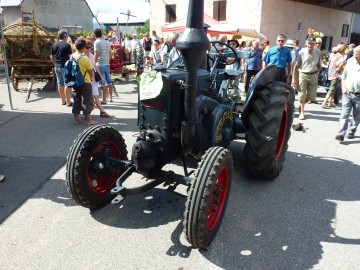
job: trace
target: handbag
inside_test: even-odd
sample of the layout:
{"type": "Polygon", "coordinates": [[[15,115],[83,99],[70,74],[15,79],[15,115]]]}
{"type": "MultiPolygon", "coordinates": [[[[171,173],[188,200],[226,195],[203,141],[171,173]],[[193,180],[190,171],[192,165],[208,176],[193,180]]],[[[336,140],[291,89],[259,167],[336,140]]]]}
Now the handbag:
{"type": "Polygon", "coordinates": [[[96,82],[100,82],[101,81],[101,77],[99,73],[98,72],[94,70],[94,77],[96,82]]]}

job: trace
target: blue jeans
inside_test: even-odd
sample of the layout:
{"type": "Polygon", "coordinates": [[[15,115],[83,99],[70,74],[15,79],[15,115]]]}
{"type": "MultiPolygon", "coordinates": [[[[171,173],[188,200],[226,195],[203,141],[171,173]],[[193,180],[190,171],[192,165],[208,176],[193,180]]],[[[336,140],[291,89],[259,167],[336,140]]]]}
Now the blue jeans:
{"type": "Polygon", "coordinates": [[[360,96],[356,96],[353,92],[348,94],[343,94],[342,97],[342,110],[339,122],[339,128],[338,135],[345,136],[345,135],[347,131],[351,134],[355,134],[358,124],[359,126],[360,118],[360,96]],[[353,111],[353,115],[348,131],[348,119],[350,115],[351,111],[352,109],[353,111]]]}
{"type": "Polygon", "coordinates": [[[101,74],[104,79],[104,84],[102,84],[101,80],[99,83],[100,86],[107,86],[112,84],[112,82],[110,72],[110,65],[105,65],[103,66],[99,66],[99,69],[101,74]]]}
{"type": "Polygon", "coordinates": [[[55,71],[57,79],[57,82],[58,86],[62,87],[65,86],[65,68],[59,67],[55,67],[55,71]]]}

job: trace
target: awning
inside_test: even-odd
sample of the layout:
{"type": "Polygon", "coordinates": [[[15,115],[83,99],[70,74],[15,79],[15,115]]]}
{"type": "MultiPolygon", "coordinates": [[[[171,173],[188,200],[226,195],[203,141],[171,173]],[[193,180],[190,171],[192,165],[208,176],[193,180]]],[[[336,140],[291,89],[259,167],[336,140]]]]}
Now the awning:
{"type": "MultiPolygon", "coordinates": [[[[238,25],[230,23],[224,23],[220,22],[205,14],[204,15],[204,23],[208,24],[210,27],[207,32],[212,36],[222,34],[232,35],[236,34],[247,37],[256,38],[265,38],[265,36],[250,27],[243,25],[238,25]]],[[[185,17],[173,23],[165,25],[161,27],[162,32],[182,32],[185,30],[187,17],[185,17]]]]}
{"type": "Polygon", "coordinates": [[[254,38],[266,38],[266,36],[258,32],[250,27],[243,25],[237,25],[229,23],[223,23],[225,24],[221,24],[215,25],[210,27],[207,32],[212,36],[222,34],[233,34],[254,38]]]}

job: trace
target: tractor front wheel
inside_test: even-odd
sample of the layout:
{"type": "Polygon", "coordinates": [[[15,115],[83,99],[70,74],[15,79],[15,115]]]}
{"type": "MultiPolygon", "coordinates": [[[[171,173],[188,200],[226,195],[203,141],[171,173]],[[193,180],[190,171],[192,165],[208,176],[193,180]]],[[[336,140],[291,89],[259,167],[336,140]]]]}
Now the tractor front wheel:
{"type": "Polygon", "coordinates": [[[102,125],[97,125],[89,128],[79,135],[71,148],[67,158],[66,171],[66,183],[70,194],[78,204],[93,210],[101,208],[108,204],[115,196],[110,193],[111,189],[115,186],[116,181],[120,175],[124,172],[125,168],[121,169],[111,166],[106,157],[110,157],[118,159],[127,160],[127,154],[126,145],[123,138],[119,132],[110,126],[102,125]]]}
{"type": "Polygon", "coordinates": [[[188,194],[184,216],[184,229],[185,235],[190,244],[198,248],[206,249],[210,244],[214,238],[220,226],[227,205],[233,172],[233,161],[231,152],[223,147],[213,147],[207,150],[197,168],[194,179],[188,194]]]}

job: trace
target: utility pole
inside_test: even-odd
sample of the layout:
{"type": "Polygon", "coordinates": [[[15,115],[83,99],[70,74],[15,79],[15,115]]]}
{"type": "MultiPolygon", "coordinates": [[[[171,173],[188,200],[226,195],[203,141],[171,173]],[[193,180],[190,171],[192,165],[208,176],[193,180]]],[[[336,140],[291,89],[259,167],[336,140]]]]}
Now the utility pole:
{"type": "Polygon", "coordinates": [[[129,34],[128,31],[127,27],[128,27],[129,16],[130,17],[135,17],[135,18],[138,16],[131,15],[131,11],[128,9],[127,13],[124,13],[120,12],[120,14],[125,15],[127,16],[126,29],[126,33],[129,34]]]}

